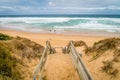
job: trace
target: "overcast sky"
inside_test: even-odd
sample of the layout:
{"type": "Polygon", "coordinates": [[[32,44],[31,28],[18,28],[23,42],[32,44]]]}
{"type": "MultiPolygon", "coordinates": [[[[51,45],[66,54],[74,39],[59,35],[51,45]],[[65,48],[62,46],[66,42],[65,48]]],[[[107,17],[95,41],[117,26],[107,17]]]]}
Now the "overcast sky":
{"type": "Polygon", "coordinates": [[[16,15],[21,14],[120,14],[120,0],[0,0],[0,15],[11,15],[11,14],[13,15],[18,14],[16,15]]]}

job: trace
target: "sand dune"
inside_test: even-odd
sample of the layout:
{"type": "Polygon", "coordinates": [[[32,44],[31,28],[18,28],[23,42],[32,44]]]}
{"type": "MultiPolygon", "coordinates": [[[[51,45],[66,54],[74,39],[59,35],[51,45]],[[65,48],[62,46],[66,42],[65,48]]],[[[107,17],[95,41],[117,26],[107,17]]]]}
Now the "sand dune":
{"type": "MultiPolygon", "coordinates": [[[[22,37],[27,38],[38,43],[39,44],[43,45],[44,46],[46,45],[46,41],[48,40],[50,41],[52,46],[55,47],[63,47],[67,45],[70,40],[77,41],[79,42],[80,40],[86,42],[83,44],[88,46],[82,47],[77,47],[78,52],[81,52],[83,57],[82,58],[87,66],[88,69],[94,78],[96,80],[110,80],[111,78],[111,76],[107,74],[104,71],[103,72],[101,67],[104,66],[103,61],[109,60],[109,57],[110,59],[112,55],[113,57],[113,51],[110,50],[106,52],[101,56],[97,59],[92,61],[93,62],[89,62],[90,58],[91,60],[92,55],[89,56],[83,53],[86,53],[83,50],[87,47],[92,46],[94,43],[107,38],[110,38],[110,35],[109,37],[101,36],[88,36],[72,35],[66,35],[54,34],[50,34],[34,33],[18,31],[4,30],[0,30],[0,33],[4,33],[15,37],[15,36],[19,36],[22,37]]],[[[72,68],[70,67],[66,67],[69,65],[66,65],[65,62],[60,61],[59,59],[58,57],[58,61],[57,59],[56,61],[56,65],[57,63],[59,64],[58,68],[62,70],[63,70],[63,73],[65,70],[65,73],[59,75],[59,76],[59,77],[65,74],[65,76],[68,76],[66,75],[68,72],[63,68],[64,69],[59,68],[60,66],[63,67],[63,66],[67,68],[65,69],[72,68]],[[63,65],[64,63],[65,65],[63,65]]],[[[51,62],[55,60],[53,58],[58,56],[59,57],[61,57],[60,59],[62,59],[63,57],[63,60],[65,59],[69,64],[69,60],[67,56],[66,54],[66,56],[66,60],[64,57],[65,57],[65,56],[61,56],[58,54],[54,54],[56,55],[50,55],[51,59],[47,62],[51,62]]],[[[46,73],[46,75],[48,75],[47,79],[48,78],[51,77],[51,79],[53,79],[52,76],[56,76],[57,77],[58,75],[55,75],[50,76],[50,69],[55,68],[55,71],[57,66],[52,66],[54,67],[49,67],[46,73]]],[[[119,75],[115,77],[112,77],[112,80],[118,80],[120,79],[119,75]]],[[[35,62],[35,64],[29,64],[29,66],[32,65],[37,65],[37,62],[40,60],[37,60],[32,62],[35,62]]],[[[73,75],[69,73],[70,75],[70,77],[76,80],[77,80],[77,77],[71,76],[73,75]]],[[[115,64],[117,67],[115,68],[120,67],[119,63],[115,63],[115,64]]],[[[34,72],[35,68],[36,67],[33,67],[28,70],[33,70],[34,72]]],[[[84,45],[82,44],[75,44],[78,45],[84,45]]],[[[65,80],[68,78],[64,77],[65,80]]],[[[26,80],[30,79],[28,78],[26,78],[26,80]]],[[[48,66],[50,66],[49,63],[48,66]]],[[[71,80],[73,79],[68,79],[71,80]]],[[[30,74],[32,74],[31,72],[30,74]]],[[[73,71],[74,73],[74,70],[73,71]]]]}

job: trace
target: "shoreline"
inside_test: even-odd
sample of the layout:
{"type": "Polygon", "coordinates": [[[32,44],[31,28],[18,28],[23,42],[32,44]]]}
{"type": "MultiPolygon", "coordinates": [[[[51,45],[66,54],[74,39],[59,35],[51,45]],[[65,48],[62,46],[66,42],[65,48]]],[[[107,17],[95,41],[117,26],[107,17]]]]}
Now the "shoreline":
{"type": "Polygon", "coordinates": [[[69,41],[74,40],[72,41],[77,41],[81,40],[84,41],[89,45],[93,45],[93,43],[102,39],[109,38],[112,36],[97,36],[83,35],[71,35],[57,34],[43,33],[35,33],[22,31],[14,30],[0,30],[0,34],[1,33],[7,34],[14,37],[18,36],[30,39],[31,40],[43,45],[44,47],[46,45],[46,41],[49,40],[53,46],[66,46],[67,45],[69,41]]]}
{"type": "Polygon", "coordinates": [[[102,32],[98,31],[87,31],[89,30],[79,32],[75,31],[77,32],[73,31],[60,31],[54,30],[56,31],[52,30],[46,30],[38,32],[39,31],[34,32],[36,31],[27,31],[23,30],[11,29],[0,28],[0,31],[11,31],[24,32],[30,33],[43,34],[47,34],[56,35],[60,35],[73,36],[92,36],[97,37],[95,36],[100,37],[120,37],[120,33],[115,32],[117,33],[108,32],[100,31],[102,32]]]}

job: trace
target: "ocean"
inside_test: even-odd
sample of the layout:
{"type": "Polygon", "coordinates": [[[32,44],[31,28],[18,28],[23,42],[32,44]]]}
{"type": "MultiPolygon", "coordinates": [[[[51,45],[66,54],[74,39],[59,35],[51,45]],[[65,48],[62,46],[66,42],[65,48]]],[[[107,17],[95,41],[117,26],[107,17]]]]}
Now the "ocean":
{"type": "Polygon", "coordinates": [[[47,33],[64,34],[73,34],[80,35],[82,34],[87,35],[92,34],[99,35],[103,35],[110,36],[108,35],[116,36],[120,36],[120,15],[20,15],[1,15],[0,18],[0,29],[14,30],[18,30],[32,32],[43,33],[47,33]]]}

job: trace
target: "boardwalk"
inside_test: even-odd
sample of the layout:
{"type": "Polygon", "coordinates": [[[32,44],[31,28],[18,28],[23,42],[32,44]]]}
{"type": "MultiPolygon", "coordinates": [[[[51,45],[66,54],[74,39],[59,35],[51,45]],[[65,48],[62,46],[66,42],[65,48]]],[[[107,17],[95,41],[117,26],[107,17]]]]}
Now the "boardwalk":
{"type": "Polygon", "coordinates": [[[72,64],[72,60],[69,55],[70,54],[65,54],[58,52],[57,53],[49,55],[47,61],[45,69],[45,74],[46,80],[80,80],[76,70],[75,69],[73,62],[72,64]]]}
{"type": "Polygon", "coordinates": [[[46,48],[44,50],[43,54],[37,67],[34,73],[33,80],[37,80],[35,79],[42,80],[93,80],[93,79],[86,67],[84,63],[79,55],[79,54],[76,50],[74,46],[73,41],[70,41],[70,42],[67,46],[63,48],[64,47],[56,47],[54,48],[51,46],[49,41],[47,41],[46,44],[46,48]],[[55,52],[55,48],[58,48],[57,52],[56,50],[55,52]]]}

